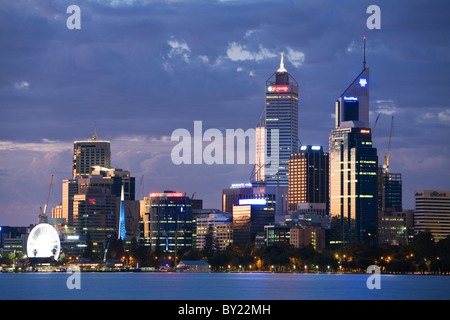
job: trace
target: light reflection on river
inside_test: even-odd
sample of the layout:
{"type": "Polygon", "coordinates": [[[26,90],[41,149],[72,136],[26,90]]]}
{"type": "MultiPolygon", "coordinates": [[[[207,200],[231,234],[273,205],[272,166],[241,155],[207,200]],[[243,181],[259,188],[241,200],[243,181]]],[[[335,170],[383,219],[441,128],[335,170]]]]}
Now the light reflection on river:
{"type": "Polygon", "coordinates": [[[370,275],[362,274],[314,274],[252,273],[145,273],[109,273],[102,272],[98,273],[80,273],[81,289],[68,289],[66,282],[70,275],[66,273],[0,273],[0,299],[4,300],[13,299],[17,300],[62,299],[66,300],[73,299],[112,299],[185,300],[315,300],[320,299],[335,300],[364,299],[403,300],[450,299],[450,276],[412,275],[381,275],[380,281],[381,289],[367,289],[366,281],[370,275]]]}

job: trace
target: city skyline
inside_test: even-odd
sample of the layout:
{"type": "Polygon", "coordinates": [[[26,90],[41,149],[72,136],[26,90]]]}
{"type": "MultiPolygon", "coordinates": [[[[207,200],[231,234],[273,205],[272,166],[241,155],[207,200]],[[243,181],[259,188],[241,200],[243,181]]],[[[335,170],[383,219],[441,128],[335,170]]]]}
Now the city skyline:
{"type": "Polygon", "coordinates": [[[449,45],[445,39],[450,27],[446,14],[450,5],[440,0],[428,5],[418,1],[398,3],[377,1],[382,11],[381,30],[369,30],[366,26],[366,4],[309,1],[305,3],[256,1],[177,1],[113,1],[103,4],[98,1],[79,1],[82,22],[80,30],[67,30],[67,5],[51,1],[33,2],[17,1],[3,5],[0,18],[3,23],[1,30],[4,46],[0,51],[0,160],[0,225],[25,225],[38,223],[39,207],[45,203],[50,175],[55,174],[49,206],[54,207],[61,202],[62,180],[70,179],[74,141],[91,138],[96,130],[100,139],[111,141],[111,167],[129,170],[136,179],[136,199],[140,200],[152,192],[174,190],[203,199],[205,208],[221,208],[221,191],[234,183],[249,182],[253,165],[174,165],[169,156],[174,143],[169,140],[174,129],[184,128],[192,132],[194,121],[202,120],[204,128],[233,129],[254,129],[265,104],[265,82],[279,66],[280,52],[285,52],[285,67],[299,83],[299,139],[305,145],[321,145],[328,152],[328,136],[334,125],[334,102],[363,66],[363,36],[367,38],[366,65],[371,68],[370,128],[381,114],[372,138],[381,164],[387,151],[391,116],[395,116],[390,163],[391,171],[401,173],[403,180],[403,208],[414,209],[414,191],[427,189],[448,190],[450,155],[450,113],[448,85],[449,45]]]}

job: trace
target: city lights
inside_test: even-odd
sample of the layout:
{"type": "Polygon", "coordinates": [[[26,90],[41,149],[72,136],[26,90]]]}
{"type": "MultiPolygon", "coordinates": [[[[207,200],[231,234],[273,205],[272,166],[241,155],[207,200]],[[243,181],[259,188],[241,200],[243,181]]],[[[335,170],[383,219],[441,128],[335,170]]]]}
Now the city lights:
{"type": "Polygon", "coordinates": [[[151,193],[150,192],[149,197],[153,198],[154,197],[183,197],[184,195],[183,193],[179,192],[173,192],[169,193],[151,193]]]}
{"type": "Polygon", "coordinates": [[[290,88],[289,86],[280,86],[272,85],[267,87],[267,92],[270,93],[274,92],[276,93],[285,92],[289,92],[290,88]]]}
{"type": "Polygon", "coordinates": [[[367,83],[367,79],[364,78],[360,78],[359,82],[360,86],[364,88],[364,86],[365,88],[368,82],[367,83]]]}
{"type": "Polygon", "coordinates": [[[265,199],[240,199],[239,201],[239,205],[265,205],[267,204],[267,200],[265,199]]]}

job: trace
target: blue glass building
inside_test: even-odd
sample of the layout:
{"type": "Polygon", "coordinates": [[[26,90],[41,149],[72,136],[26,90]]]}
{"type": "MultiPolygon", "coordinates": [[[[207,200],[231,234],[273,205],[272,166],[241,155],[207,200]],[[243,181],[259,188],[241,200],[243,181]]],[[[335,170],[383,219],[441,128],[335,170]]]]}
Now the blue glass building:
{"type": "Polygon", "coordinates": [[[167,191],[161,193],[152,193],[141,201],[141,218],[143,223],[141,237],[148,246],[149,244],[153,251],[160,250],[164,252],[174,253],[188,250],[192,248],[193,244],[193,228],[192,199],[179,192],[167,191]]]}
{"type": "Polygon", "coordinates": [[[372,146],[371,130],[369,126],[369,68],[365,68],[365,63],[362,71],[336,101],[336,125],[329,138],[330,184],[330,211],[332,228],[331,233],[330,244],[343,245],[356,240],[372,244],[376,244],[378,202],[378,185],[377,180],[378,162],[377,149],[372,146]]]}

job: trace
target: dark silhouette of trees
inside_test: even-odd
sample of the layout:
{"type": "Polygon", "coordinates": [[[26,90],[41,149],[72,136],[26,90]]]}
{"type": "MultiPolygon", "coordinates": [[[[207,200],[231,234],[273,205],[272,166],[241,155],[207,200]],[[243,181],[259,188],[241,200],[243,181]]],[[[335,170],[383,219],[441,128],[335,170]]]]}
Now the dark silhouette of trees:
{"type": "MultiPolygon", "coordinates": [[[[443,274],[450,273],[450,236],[436,243],[428,231],[415,236],[407,245],[397,245],[383,244],[376,246],[370,246],[362,242],[354,242],[338,249],[330,248],[315,250],[311,245],[301,248],[296,248],[285,242],[281,242],[268,246],[257,248],[254,243],[243,246],[231,245],[224,250],[218,250],[214,245],[214,240],[212,236],[207,240],[205,248],[201,250],[195,248],[179,254],[178,262],[182,260],[207,260],[210,265],[212,271],[225,271],[229,270],[242,271],[304,272],[356,272],[365,273],[369,265],[377,265],[384,273],[409,273],[426,272],[443,274]]],[[[138,262],[140,266],[152,266],[158,268],[171,256],[158,247],[153,251],[148,247],[133,242],[128,251],[138,262]]]]}

